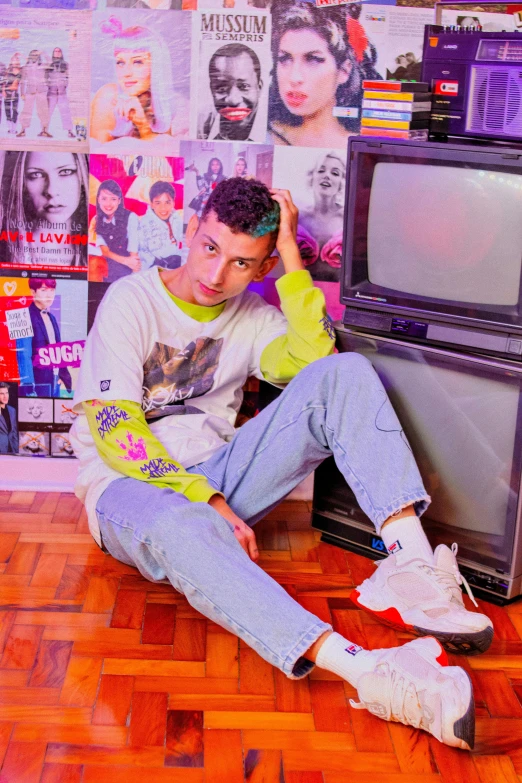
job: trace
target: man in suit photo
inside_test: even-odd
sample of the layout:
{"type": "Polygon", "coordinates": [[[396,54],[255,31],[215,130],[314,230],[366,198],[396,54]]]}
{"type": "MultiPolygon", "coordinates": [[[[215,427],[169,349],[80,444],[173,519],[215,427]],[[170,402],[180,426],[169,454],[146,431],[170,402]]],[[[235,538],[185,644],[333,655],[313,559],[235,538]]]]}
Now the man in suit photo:
{"type": "Polygon", "coordinates": [[[19,439],[17,417],[15,406],[9,405],[10,391],[10,384],[4,382],[0,382],[0,454],[18,454],[19,439]]]}
{"type": "Polygon", "coordinates": [[[27,374],[23,379],[21,391],[25,396],[60,397],[62,388],[71,393],[72,387],[72,381],[70,373],[67,367],[59,367],[35,365],[34,360],[41,348],[61,342],[60,329],[55,315],[50,311],[56,295],[56,279],[29,279],[29,286],[33,294],[33,300],[29,307],[30,316],[33,332],[30,351],[31,359],[27,374]]]}

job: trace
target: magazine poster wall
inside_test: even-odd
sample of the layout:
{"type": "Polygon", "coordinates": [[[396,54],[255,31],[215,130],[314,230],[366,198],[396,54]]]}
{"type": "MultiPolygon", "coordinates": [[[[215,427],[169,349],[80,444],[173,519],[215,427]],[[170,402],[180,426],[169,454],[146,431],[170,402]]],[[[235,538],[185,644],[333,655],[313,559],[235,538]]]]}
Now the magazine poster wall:
{"type": "MultiPolygon", "coordinates": [[[[67,434],[76,415],[72,402],[86,338],[106,289],[125,276],[142,273],[153,265],[173,270],[187,261],[185,231],[190,217],[200,215],[216,184],[228,177],[258,178],[268,186],[289,189],[299,210],[298,242],[302,260],[326,298],[328,312],[334,320],[342,314],[339,297],[347,139],[359,131],[363,79],[420,79],[424,25],[433,22],[433,8],[300,0],[13,0],[0,3],[0,408],[0,454],[44,458],[74,458],[67,434]]],[[[467,26],[479,22],[485,30],[515,30],[514,15],[445,10],[443,23],[467,26]]],[[[278,305],[275,281],[284,271],[280,262],[266,279],[252,288],[269,302],[278,305]]]]}

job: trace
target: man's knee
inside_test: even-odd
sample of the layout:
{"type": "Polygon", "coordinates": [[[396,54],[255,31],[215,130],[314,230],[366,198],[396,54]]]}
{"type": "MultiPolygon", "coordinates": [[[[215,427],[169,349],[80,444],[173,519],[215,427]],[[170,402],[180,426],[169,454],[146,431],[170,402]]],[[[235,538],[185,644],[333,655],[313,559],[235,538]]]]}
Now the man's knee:
{"type": "Polygon", "coordinates": [[[335,354],[318,360],[309,365],[307,369],[321,377],[328,376],[340,376],[352,381],[362,377],[368,378],[375,377],[375,371],[370,361],[363,355],[353,352],[335,354]]]}

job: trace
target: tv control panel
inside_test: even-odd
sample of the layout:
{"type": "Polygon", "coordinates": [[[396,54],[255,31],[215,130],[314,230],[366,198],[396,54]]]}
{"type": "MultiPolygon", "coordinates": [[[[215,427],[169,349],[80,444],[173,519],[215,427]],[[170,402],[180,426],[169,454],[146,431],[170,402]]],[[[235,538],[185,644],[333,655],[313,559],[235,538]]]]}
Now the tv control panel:
{"type": "Polygon", "coordinates": [[[398,314],[347,307],[343,319],[343,325],[353,330],[362,330],[428,344],[452,346],[458,349],[463,348],[477,352],[498,355],[515,360],[522,361],[522,336],[515,334],[508,334],[445,323],[429,319],[409,318],[398,314]]]}

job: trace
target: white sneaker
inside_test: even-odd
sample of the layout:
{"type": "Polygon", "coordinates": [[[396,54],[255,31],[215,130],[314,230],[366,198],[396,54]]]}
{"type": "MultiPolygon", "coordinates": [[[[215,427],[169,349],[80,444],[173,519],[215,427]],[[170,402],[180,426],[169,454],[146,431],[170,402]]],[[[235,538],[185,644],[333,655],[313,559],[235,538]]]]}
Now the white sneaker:
{"type": "Polygon", "coordinates": [[[352,592],[351,599],[359,607],[371,613],[387,624],[405,629],[418,636],[435,636],[448,652],[472,655],[488,650],[493,637],[493,624],[486,615],[469,611],[464,606],[460,585],[464,584],[473,602],[477,606],[468,584],[459,571],[456,558],[457,545],[453,544],[451,550],[443,544],[436,547],[432,564],[419,558],[399,565],[394,554],[377,563],[377,571],[352,592]]]}
{"type": "Polygon", "coordinates": [[[372,651],[370,655],[375,655],[376,663],[373,671],[361,675],[356,683],[360,703],[350,702],[353,708],[364,709],[385,720],[400,722],[429,732],[441,742],[454,747],[470,750],[474,747],[475,718],[473,693],[470,678],[462,668],[445,666],[447,659],[439,643],[433,638],[416,639],[400,647],[372,651]]]}

